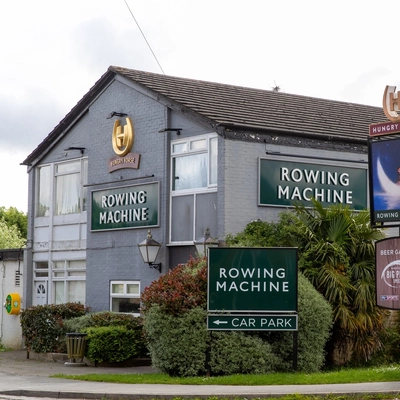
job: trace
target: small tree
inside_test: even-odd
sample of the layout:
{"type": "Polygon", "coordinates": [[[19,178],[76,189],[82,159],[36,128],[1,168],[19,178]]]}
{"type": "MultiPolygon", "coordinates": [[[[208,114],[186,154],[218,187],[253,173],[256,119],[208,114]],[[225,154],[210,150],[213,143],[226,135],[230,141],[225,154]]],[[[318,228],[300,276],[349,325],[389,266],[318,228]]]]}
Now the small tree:
{"type": "Polygon", "coordinates": [[[4,220],[0,220],[0,249],[9,249],[20,248],[25,246],[26,239],[22,238],[18,229],[15,225],[8,225],[4,220]]]}
{"type": "Polygon", "coordinates": [[[11,207],[7,209],[3,206],[0,209],[0,220],[2,220],[10,227],[15,226],[19,232],[19,236],[24,239],[28,238],[27,237],[27,214],[21,211],[14,207],[11,207]]]}

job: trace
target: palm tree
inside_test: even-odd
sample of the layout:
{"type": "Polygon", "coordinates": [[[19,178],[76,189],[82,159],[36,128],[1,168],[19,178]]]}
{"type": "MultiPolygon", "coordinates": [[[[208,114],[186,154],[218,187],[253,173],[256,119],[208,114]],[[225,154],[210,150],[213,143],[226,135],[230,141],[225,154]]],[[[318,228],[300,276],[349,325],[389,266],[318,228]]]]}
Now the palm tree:
{"type": "Polygon", "coordinates": [[[299,248],[299,265],[301,270],[319,292],[326,298],[333,308],[334,321],[332,335],[327,348],[327,362],[336,364],[351,361],[368,360],[373,353],[381,346],[378,333],[383,329],[386,312],[375,305],[375,241],[383,238],[384,234],[380,230],[371,228],[369,212],[366,210],[358,212],[351,210],[348,206],[336,205],[324,208],[320,202],[313,200],[314,208],[309,209],[300,204],[295,205],[295,211],[290,229],[287,236],[288,244],[299,248]]]}

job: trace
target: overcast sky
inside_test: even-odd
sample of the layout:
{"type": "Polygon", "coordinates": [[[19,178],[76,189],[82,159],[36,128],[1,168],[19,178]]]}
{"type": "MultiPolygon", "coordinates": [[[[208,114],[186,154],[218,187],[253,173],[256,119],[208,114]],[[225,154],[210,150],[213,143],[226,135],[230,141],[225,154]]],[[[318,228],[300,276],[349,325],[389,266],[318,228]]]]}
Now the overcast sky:
{"type": "Polygon", "coordinates": [[[22,0],[0,2],[0,169],[1,189],[0,206],[14,207],[27,212],[27,168],[19,165],[25,159],[106,71],[110,65],[114,65],[170,75],[270,90],[277,84],[283,92],[382,107],[383,92],[386,85],[400,86],[400,53],[397,48],[398,42],[397,17],[400,13],[400,0],[338,0],[331,2],[320,0],[127,0],[77,0],[61,1],[22,0]],[[131,11],[152,49],[150,50],[130,12],[131,11]]]}

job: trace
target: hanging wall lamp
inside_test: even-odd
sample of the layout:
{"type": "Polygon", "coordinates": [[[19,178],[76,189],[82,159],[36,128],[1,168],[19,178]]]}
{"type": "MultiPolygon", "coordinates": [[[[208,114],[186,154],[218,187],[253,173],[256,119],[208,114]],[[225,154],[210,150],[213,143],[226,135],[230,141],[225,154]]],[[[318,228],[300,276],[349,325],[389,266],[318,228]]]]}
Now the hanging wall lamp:
{"type": "Polygon", "coordinates": [[[219,242],[218,239],[215,239],[210,236],[210,232],[208,227],[207,227],[202,237],[194,241],[194,243],[196,247],[196,251],[199,255],[204,254],[202,255],[207,255],[208,248],[211,247],[209,246],[214,247],[218,246],[219,242]]]}
{"type": "Polygon", "coordinates": [[[161,263],[155,263],[160,249],[162,245],[156,241],[152,237],[151,232],[149,229],[146,239],[140,243],[138,245],[143,261],[149,265],[149,267],[153,268],[157,270],[161,273],[161,263]]]}

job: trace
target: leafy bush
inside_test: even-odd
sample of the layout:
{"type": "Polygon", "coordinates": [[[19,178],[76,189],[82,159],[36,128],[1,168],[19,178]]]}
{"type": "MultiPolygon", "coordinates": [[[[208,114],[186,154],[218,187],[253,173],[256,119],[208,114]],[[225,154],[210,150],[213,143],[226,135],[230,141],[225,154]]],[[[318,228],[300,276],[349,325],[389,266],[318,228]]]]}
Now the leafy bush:
{"type": "Polygon", "coordinates": [[[272,349],[269,343],[257,336],[257,334],[251,334],[239,331],[233,331],[229,332],[211,332],[210,371],[213,375],[251,374],[264,374],[275,371],[278,361],[277,357],[273,354],[272,349]]]}
{"type": "Polygon", "coordinates": [[[56,305],[47,305],[33,306],[21,311],[20,320],[22,330],[22,334],[25,340],[25,345],[27,349],[38,353],[55,352],[66,352],[66,344],[65,337],[66,329],[64,325],[64,320],[85,314],[86,310],[83,304],[77,303],[67,303],[56,305]]]}
{"type": "MultiPolygon", "coordinates": [[[[299,321],[297,363],[298,370],[305,372],[316,372],[324,365],[325,355],[325,346],[330,334],[330,329],[332,325],[332,311],[331,307],[322,295],[316,291],[310,282],[299,272],[298,289],[298,317],[299,321]]],[[[293,332],[267,332],[262,335],[272,345],[273,351],[278,357],[279,361],[276,366],[277,370],[287,372],[292,370],[293,362],[293,332]]]]}
{"type": "MultiPolygon", "coordinates": [[[[207,270],[203,259],[191,259],[188,265],[181,265],[158,280],[153,282],[145,291],[143,300],[144,304],[144,326],[153,365],[169,375],[178,376],[203,375],[206,371],[206,350],[211,343],[209,367],[212,373],[218,375],[237,373],[266,373],[272,371],[293,369],[293,332],[216,332],[208,333],[206,325],[207,270]],[[195,281],[197,286],[192,286],[195,281]]],[[[316,371],[322,366],[324,359],[324,345],[329,336],[329,329],[332,323],[332,310],[326,301],[300,273],[299,278],[299,302],[298,369],[304,371],[316,371]]]]}
{"type": "Polygon", "coordinates": [[[87,337],[87,349],[86,356],[91,360],[99,363],[104,361],[107,362],[120,362],[128,359],[137,356],[142,347],[142,340],[141,340],[137,330],[130,330],[123,326],[103,326],[101,327],[92,327],[86,329],[87,337]]]}
{"type": "MultiPolygon", "coordinates": [[[[126,346],[126,357],[124,360],[133,356],[138,357],[142,357],[147,356],[147,348],[145,338],[143,334],[143,326],[142,319],[128,314],[123,314],[106,311],[101,312],[91,313],[65,321],[66,332],[71,332],[83,333],[88,332],[88,328],[111,327],[122,327],[129,331],[129,335],[134,335],[135,349],[133,353],[130,344],[126,346]]],[[[90,360],[89,354],[97,354],[98,350],[96,346],[99,339],[96,339],[93,343],[88,336],[87,351],[87,356],[90,360]]],[[[122,336],[120,340],[122,344],[127,334],[122,330],[122,336]]],[[[93,361],[102,362],[98,359],[93,359],[93,361]]],[[[114,337],[115,333],[114,331],[111,337],[114,337]]],[[[116,342],[117,338],[114,338],[114,342],[116,342]]],[[[108,361],[112,360],[104,359],[108,361]]]]}
{"type": "Polygon", "coordinates": [[[191,258],[187,264],[181,264],[171,270],[166,274],[161,276],[143,291],[141,298],[142,306],[142,312],[144,313],[154,305],[158,304],[165,313],[173,315],[179,315],[186,311],[196,307],[206,308],[207,300],[207,261],[205,257],[200,258],[191,258]]]}
{"type": "Polygon", "coordinates": [[[152,360],[152,365],[171,376],[189,376],[204,375],[206,371],[206,363],[205,365],[207,344],[206,313],[204,309],[198,307],[187,311],[179,316],[168,314],[157,304],[148,309],[144,321],[144,327],[148,341],[148,346],[152,360]]]}

